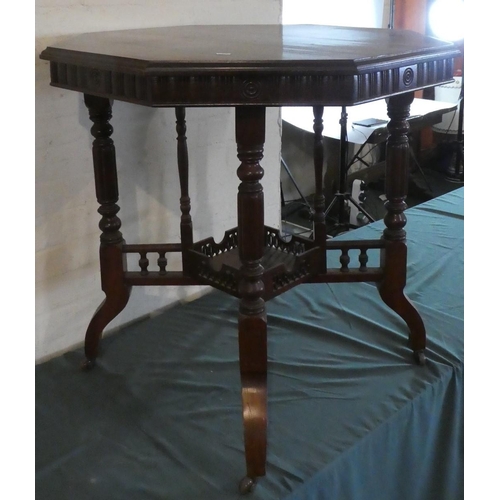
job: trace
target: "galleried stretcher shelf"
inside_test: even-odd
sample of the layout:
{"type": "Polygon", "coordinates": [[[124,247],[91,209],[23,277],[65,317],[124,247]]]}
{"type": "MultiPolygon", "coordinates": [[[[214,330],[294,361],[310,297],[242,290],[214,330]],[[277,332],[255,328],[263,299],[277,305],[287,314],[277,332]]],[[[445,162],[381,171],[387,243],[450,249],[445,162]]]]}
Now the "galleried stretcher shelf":
{"type": "Polygon", "coordinates": [[[406,31],[316,26],[249,25],[245,26],[188,26],[94,33],[75,36],[42,51],[41,58],[50,61],[50,79],[53,86],[83,93],[92,125],[94,168],[101,234],[100,241],[101,278],[105,299],[91,320],[85,338],[85,367],[94,366],[103,329],[127,304],[132,286],[165,285],[210,285],[239,298],[239,348],[242,389],[246,475],[240,483],[240,492],[252,491],[259,476],[265,475],[267,436],[267,332],[266,301],[302,283],[343,282],[376,282],[383,301],[404,319],[409,329],[410,346],[418,363],[425,363],[426,333],[421,317],[404,293],[407,260],[405,202],[407,192],[409,151],[407,119],[415,90],[446,83],[453,78],[453,59],[460,53],[454,45],[406,31]],[[181,191],[180,243],[150,244],[125,244],[120,228],[117,173],[112,135],[111,106],[114,99],[147,106],[176,108],[178,163],[181,191]],[[347,106],[387,98],[388,122],[385,228],[380,239],[367,241],[326,241],[323,186],[323,106],[347,106]],[[294,237],[286,242],[277,231],[264,225],[263,190],[261,186],[266,106],[311,106],[314,129],[314,172],[316,184],[313,240],[294,237]],[[239,160],[238,227],[228,230],[220,243],[210,239],[194,242],[188,186],[188,160],[185,108],[203,106],[235,106],[237,155],[239,160]],[[167,271],[167,253],[182,253],[182,272],[167,271]],[[126,255],[136,253],[140,271],[127,271],[126,255]],[[338,253],[338,266],[328,270],[326,257],[329,250],[338,253]],[[368,250],[379,252],[378,264],[372,267],[368,261],[368,250]],[[155,270],[149,270],[150,260],[155,259],[155,270]]]}

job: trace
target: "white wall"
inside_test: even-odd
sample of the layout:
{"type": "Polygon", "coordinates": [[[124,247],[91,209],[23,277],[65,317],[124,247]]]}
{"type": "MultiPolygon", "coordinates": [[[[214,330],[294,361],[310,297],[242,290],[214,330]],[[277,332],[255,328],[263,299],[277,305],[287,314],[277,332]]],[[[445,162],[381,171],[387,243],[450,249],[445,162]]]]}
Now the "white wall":
{"type": "MultiPolygon", "coordinates": [[[[81,94],[49,87],[49,63],[38,59],[40,51],[65,35],[86,32],[170,25],[203,24],[246,24],[279,23],[281,19],[281,0],[255,0],[248,2],[229,0],[136,0],[36,0],[36,202],[36,360],[40,361],[82,343],[87,324],[103,297],[100,287],[98,254],[99,232],[91,156],[90,122],[81,94]]],[[[117,102],[113,106],[114,139],[117,152],[122,230],[127,243],[179,242],[179,191],[176,162],[175,118],[173,109],[153,109],[117,102]]],[[[190,165],[190,189],[195,240],[213,235],[218,241],[226,230],[236,225],[237,158],[234,137],[234,111],[230,109],[187,109],[187,118],[190,165]],[[221,192],[221,179],[226,180],[225,189],[221,192]]],[[[266,223],[278,228],[280,215],[279,174],[280,134],[277,109],[268,110],[267,134],[263,164],[266,173],[263,181],[266,198],[266,223]]],[[[108,327],[107,331],[180,300],[197,291],[190,288],[135,287],[127,307],[108,327]]],[[[179,269],[179,262],[172,258],[169,269],[179,269]]]]}

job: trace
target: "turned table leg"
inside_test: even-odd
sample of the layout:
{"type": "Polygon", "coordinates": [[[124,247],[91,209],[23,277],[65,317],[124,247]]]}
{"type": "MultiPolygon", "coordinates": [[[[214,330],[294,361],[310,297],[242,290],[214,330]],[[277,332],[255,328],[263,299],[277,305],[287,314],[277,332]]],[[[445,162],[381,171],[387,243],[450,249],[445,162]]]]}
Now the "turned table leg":
{"type": "Polygon", "coordinates": [[[407,194],[409,175],[409,143],[407,134],[409,130],[407,119],[410,113],[410,106],[413,99],[413,93],[407,93],[401,95],[390,97],[388,101],[388,115],[390,120],[387,126],[389,134],[387,142],[386,167],[386,194],[387,198],[386,207],[387,211],[384,221],[386,226],[383,237],[386,241],[385,247],[381,252],[381,264],[384,269],[384,277],[379,285],[379,292],[385,303],[404,319],[410,330],[410,345],[419,364],[425,364],[426,331],[420,315],[403,291],[406,284],[407,254],[406,233],[404,229],[407,220],[404,211],[407,207],[405,201],[407,194]]]}
{"type": "Polygon", "coordinates": [[[241,164],[237,171],[238,176],[241,182],[238,193],[238,243],[241,266],[239,324],[239,348],[245,449],[247,476],[240,482],[240,491],[244,493],[252,490],[257,477],[265,475],[265,469],[267,438],[267,320],[265,308],[262,258],[264,239],[264,202],[263,189],[260,182],[264,172],[259,163],[263,156],[263,146],[265,138],[265,107],[236,107],[236,137],[238,156],[241,164]]]}
{"type": "Polygon", "coordinates": [[[85,338],[85,353],[86,359],[83,364],[83,368],[89,368],[93,366],[97,357],[99,344],[103,331],[107,324],[119,314],[127,304],[131,288],[124,283],[124,275],[126,268],[126,263],[122,248],[124,241],[120,230],[121,222],[117,215],[119,207],[116,203],[118,199],[118,186],[114,144],[111,138],[113,129],[109,122],[111,118],[111,103],[108,99],[85,94],[84,100],[89,112],[90,119],[93,123],[91,133],[94,138],[92,149],[97,200],[100,205],[98,212],[102,217],[99,223],[99,227],[102,232],[100,238],[100,260],[102,289],[106,297],[95,313],[89,324],[85,338]]]}
{"type": "Polygon", "coordinates": [[[193,230],[192,221],[190,213],[191,209],[191,203],[189,193],[189,170],[188,153],[186,131],[187,130],[185,116],[186,112],[184,107],[175,107],[177,139],[177,160],[181,194],[180,201],[181,218],[180,227],[183,273],[190,272],[189,261],[189,256],[188,251],[193,247],[193,230]]]}
{"type": "Polygon", "coordinates": [[[314,132],[314,150],[313,157],[314,161],[315,183],[314,206],[314,240],[316,245],[321,248],[320,255],[321,261],[319,265],[319,272],[324,274],[327,270],[326,247],[326,236],[325,197],[323,191],[323,167],[324,161],[323,118],[324,106],[313,106],[314,122],[313,128],[314,132]]]}

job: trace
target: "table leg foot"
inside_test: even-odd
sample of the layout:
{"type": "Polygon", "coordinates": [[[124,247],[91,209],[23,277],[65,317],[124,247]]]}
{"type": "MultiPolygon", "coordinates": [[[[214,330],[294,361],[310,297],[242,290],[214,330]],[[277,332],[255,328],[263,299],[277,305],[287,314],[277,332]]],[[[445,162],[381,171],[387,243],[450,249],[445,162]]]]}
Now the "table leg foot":
{"type": "Polygon", "coordinates": [[[407,297],[402,290],[398,291],[393,289],[386,290],[382,285],[379,289],[381,297],[385,303],[403,319],[407,325],[410,331],[409,339],[410,347],[414,351],[414,356],[419,365],[425,365],[426,330],[423,321],[419,313],[407,297]]]}
{"type": "Polygon", "coordinates": [[[96,366],[96,361],[94,357],[94,359],[90,359],[86,358],[80,363],[80,367],[82,371],[89,371],[94,368],[95,364],[96,366]]]}
{"type": "Polygon", "coordinates": [[[239,484],[239,492],[241,495],[253,492],[256,486],[257,481],[256,478],[253,478],[246,476],[244,477],[243,477],[239,484]]]}
{"type": "Polygon", "coordinates": [[[414,356],[416,361],[418,365],[422,366],[426,364],[426,358],[424,350],[417,350],[415,351],[414,352],[414,356]]]}
{"type": "Polygon", "coordinates": [[[130,289],[125,287],[113,296],[107,296],[95,313],[87,329],[84,346],[85,354],[85,359],[82,364],[82,368],[86,370],[92,369],[95,364],[99,349],[99,345],[104,328],[123,310],[128,302],[130,294],[130,289]]]}
{"type": "Polygon", "coordinates": [[[267,323],[264,315],[254,316],[248,316],[240,315],[239,324],[239,339],[242,405],[242,409],[246,466],[248,478],[254,478],[265,475],[267,443],[267,323]]]}

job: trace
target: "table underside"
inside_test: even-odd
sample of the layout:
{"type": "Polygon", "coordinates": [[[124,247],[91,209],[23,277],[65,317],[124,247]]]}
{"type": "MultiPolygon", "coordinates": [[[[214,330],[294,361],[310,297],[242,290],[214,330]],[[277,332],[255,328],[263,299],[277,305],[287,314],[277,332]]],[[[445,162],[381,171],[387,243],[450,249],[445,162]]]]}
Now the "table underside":
{"type": "MultiPolygon", "coordinates": [[[[261,262],[263,267],[264,301],[273,298],[302,283],[339,282],[377,282],[383,278],[384,272],[380,265],[369,265],[368,250],[377,250],[380,258],[380,251],[385,245],[384,240],[348,241],[339,242],[332,240],[326,242],[326,250],[338,254],[338,267],[320,271],[324,248],[316,245],[314,241],[295,235],[285,240],[276,229],[265,226],[265,236],[263,240],[263,254],[261,262]]],[[[188,270],[184,272],[166,270],[166,254],[173,252],[183,253],[180,244],[148,244],[122,245],[123,254],[137,254],[137,265],[141,271],[125,271],[125,282],[134,286],[192,285],[209,285],[241,299],[238,284],[243,276],[241,270],[242,264],[237,243],[237,227],[225,232],[223,240],[217,244],[213,238],[208,238],[194,244],[187,254],[188,270]],[[153,270],[149,268],[150,262],[159,269],[153,270]]]]}

